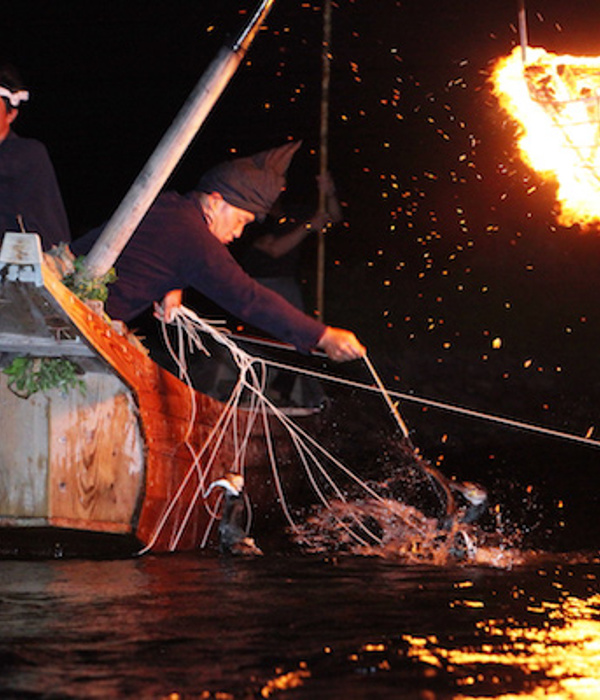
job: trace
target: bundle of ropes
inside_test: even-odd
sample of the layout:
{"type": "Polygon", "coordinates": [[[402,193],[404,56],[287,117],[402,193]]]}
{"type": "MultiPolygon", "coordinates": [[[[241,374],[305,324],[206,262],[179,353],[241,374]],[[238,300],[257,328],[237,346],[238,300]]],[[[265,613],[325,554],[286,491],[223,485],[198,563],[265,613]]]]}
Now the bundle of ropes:
{"type": "MultiPolygon", "coordinates": [[[[486,492],[475,484],[457,482],[446,477],[419,454],[412,444],[407,427],[393,398],[398,398],[511,427],[569,440],[597,447],[600,443],[596,440],[480,412],[453,405],[388,390],[384,385],[369,357],[365,355],[364,362],[373,380],[372,385],[349,380],[252,355],[241,348],[230,334],[184,307],[179,307],[173,319],[176,341],[172,343],[164,322],[162,327],[165,344],[178,369],[180,377],[189,387],[192,404],[185,444],[190,454],[190,466],[158,523],[152,538],[143,552],[152,549],[172,513],[183,502],[182,495],[195,476],[197,481],[193,496],[170,540],[169,548],[175,551],[195,507],[207,508],[209,519],[200,547],[206,547],[213,526],[221,517],[222,492],[211,508],[208,497],[218,483],[210,480],[211,469],[227,431],[233,431],[235,448],[231,471],[243,477],[250,436],[259,420],[277,497],[291,531],[299,532],[280,477],[270,420],[274,417],[287,433],[307,479],[319,503],[328,510],[338,527],[346,532],[351,539],[365,545],[380,541],[378,531],[359,517],[352,517],[350,522],[338,516],[331,502],[348,503],[347,491],[340,485],[340,477],[354,484],[361,493],[383,510],[393,508],[393,504],[347,466],[274,403],[266,393],[268,367],[290,371],[380,394],[384,400],[401,433],[414,465],[429,484],[441,507],[440,526],[450,523],[455,513],[457,494],[474,507],[479,507],[486,499],[486,492]],[[229,397],[223,404],[223,410],[204,443],[195,449],[190,440],[197,414],[196,395],[187,367],[186,352],[200,351],[209,354],[202,336],[206,336],[227,349],[238,370],[237,380],[229,397]],[[245,421],[239,422],[239,411],[243,408],[245,421]]],[[[246,529],[250,529],[252,514],[249,502],[245,493],[247,516],[246,529]]],[[[410,526],[414,531],[415,521],[411,518],[410,526]]]]}
{"type": "MultiPolygon", "coordinates": [[[[342,503],[347,503],[347,495],[335,474],[353,483],[363,495],[384,507],[388,501],[269,399],[265,392],[267,369],[281,364],[245,352],[229,335],[185,307],[180,307],[174,314],[175,342],[171,341],[164,322],[162,327],[165,344],[177,367],[181,379],[189,386],[192,406],[185,443],[190,455],[190,466],[158,523],[149,543],[142,553],[151,550],[175,509],[181,504],[184,491],[195,476],[197,481],[193,496],[169,543],[169,548],[175,551],[195,507],[206,507],[209,515],[209,524],[201,540],[201,547],[206,546],[213,526],[220,518],[222,492],[212,508],[208,498],[215,485],[208,476],[226,432],[233,429],[235,454],[231,470],[243,476],[249,439],[256,422],[260,421],[276,495],[291,531],[299,531],[292,513],[279,474],[270,419],[274,417],[287,433],[308,481],[318,501],[333,514],[332,499],[342,503]],[[197,413],[195,395],[186,360],[186,352],[200,351],[208,353],[202,336],[207,336],[227,349],[238,370],[238,377],[234,387],[208,437],[200,447],[195,449],[190,440],[197,413]],[[238,411],[242,408],[247,419],[239,424],[238,411]]],[[[422,458],[411,444],[407,427],[369,358],[365,356],[365,362],[374,380],[374,386],[384,398],[406,442],[414,453],[415,463],[429,481],[447,515],[454,508],[454,498],[449,480],[422,458]]],[[[375,529],[356,517],[349,523],[334,515],[337,525],[353,539],[364,545],[380,540],[375,529]]],[[[251,508],[247,500],[248,528],[251,521],[251,508]]]]}

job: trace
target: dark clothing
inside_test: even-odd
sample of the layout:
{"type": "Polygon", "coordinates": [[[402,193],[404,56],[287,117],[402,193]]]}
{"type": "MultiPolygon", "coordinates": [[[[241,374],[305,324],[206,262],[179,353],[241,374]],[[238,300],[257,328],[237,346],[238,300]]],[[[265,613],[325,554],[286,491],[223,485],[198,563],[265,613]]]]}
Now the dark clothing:
{"type": "Polygon", "coordinates": [[[40,234],[43,249],[47,250],[62,241],[70,242],[70,233],[67,217],[54,170],[45,146],[37,140],[21,138],[11,131],[5,140],[0,143],[0,234],[9,231],[21,231],[17,218],[20,214],[26,231],[40,234]]]}
{"type": "Polygon", "coordinates": [[[302,291],[297,278],[301,260],[302,245],[298,244],[285,254],[275,257],[256,246],[255,242],[266,235],[278,237],[283,236],[300,225],[292,220],[285,228],[279,225],[269,216],[265,225],[258,227],[250,226],[249,233],[233,245],[231,251],[235,259],[247,273],[261,284],[275,291],[303,312],[305,308],[302,291]]]}
{"type": "Polygon", "coordinates": [[[274,291],[280,295],[294,306],[302,311],[306,310],[301,287],[293,276],[276,276],[274,277],[260,277],[255,279],[262,285],[274,291]]]}
{"type": "MultiPolygon", "coordinates": [[[[197,200],[174,193],[167,193],[160,196],[144,218],[116,262],[117,282],[110,286],[106,308],[108,315],[126,322],[131,320],[149,307],[153,301],[159,301],[172,289],[192,287],[238,318],[304,351],[315,346],[325,329],[324,325],[300,312],[278,295],[259,284],[243,271],[224,245],[209,231],[197,200]]],[[[96,229],[73,243],[71,247],[75,255],[87,254],[102,230],[96,229]]]]}

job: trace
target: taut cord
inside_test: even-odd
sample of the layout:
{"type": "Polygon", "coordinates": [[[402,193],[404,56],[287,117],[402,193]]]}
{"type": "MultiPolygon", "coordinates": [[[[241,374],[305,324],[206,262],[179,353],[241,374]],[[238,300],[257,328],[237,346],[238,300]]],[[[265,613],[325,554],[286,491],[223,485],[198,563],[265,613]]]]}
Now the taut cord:
{"type": "Polygon", "coordinates": [[[417,452],[414,447],[410,438],[408,429],[404,421],[401,416],[396,404],[391,400],[390,394],[370,360],[366,353],[364,359],[365,363],[371,374],[376,384],[379,391],[384,398],[403,435],[406,442],[413,451],[416,458],[415,462],[430,480],[436,489],[440,488],[444,495],[446,510],[446,515],[450,515],[453,511],[455,506],[454,498],[450,490],[447,477],[438,470],[432,466],[425,460],[417,456],[417,452]]]}
{"type": "Polygon", "coordinates": [[[378,373],[375,369],[370,359],[367,354],[364,355],[364,361],[372,376],[380,392],[384,398],[392,414],[399,426],[405,439],[409,441],[409,432],[407,427],[398,410],[397,406],[392,401],[389,392],[383,383],[378,373]]]}
{"type": "MultiPolygon", "coordinates": [[[[404,393],[389,389],[385,389],[386,401],[391,397],[446,411],[503,425],[510,427],[570,441],[596,448],[600,448],[600,441],[577,435],[521,421],[463,407],[458,405],[431,399],[427,399],[413,394],[404,393]]],[[[368,384],[354,380],[347,379],[326,373],[307,369],[270,360],[264,360],[265,364],[276,368],[307,375],[318,379],[373,392],[381,392],[381,387],[368,384]]]]}

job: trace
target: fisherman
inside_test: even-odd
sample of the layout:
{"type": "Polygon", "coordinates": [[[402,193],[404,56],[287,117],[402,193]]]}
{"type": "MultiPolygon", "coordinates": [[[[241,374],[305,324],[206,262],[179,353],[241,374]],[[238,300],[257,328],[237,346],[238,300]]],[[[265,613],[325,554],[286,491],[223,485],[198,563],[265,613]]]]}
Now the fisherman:
{"type": "Polygon", "coordinates": [[[40,142],[34,139],[20,137],[13,131],[12,126],[18,116],[21,103],[28,101],[29,94],[16,70],[8,64],[2,64],[0,68],[0,143],[0,235],[7,231],[25,231],[40,234],[43,250],[48,250],[53,246],[70,240],[70,232],[67,217],[54,169],[45,146],[40,142]]]}
{"type": "MultiPolygon", "coordinates": [[[[352,332],[326,325],[300,311],[278,294],[260,284],[243,271],[226,247],[241,236],[245,226],[255,220],[262,221],[283,189],[288,166],[300,143],[293,142],[247,157],[224,162],[205,173],[195,190],[183,196],[171,191],[159,196],[123,250],[115,265],[118,280],[110,286],[105,310],[113,318],[129,323],[158,300],[157,312],[170,322],[175,307],[181,304],[182,288],[193,288],[238,318],[305,352],[320,347],[332,360],[343,361],[357,359],[365,354],[365,349],[352,332]]],[[[102,232],[100,228],[75,241],[71,247],[76,256],[87,254],[102,232]]]]}
{"type": "MultiPolygon", "coordinates": [[[[252,224],[245,235],[231,247],[232,254],[246,272],[263,285],[277,292],[300,310],[307,311],[299,278],[303,246],[313,235],[343,221],[343,214],[331,174],[327,172],[315,178],[322,205],[306,203],[306,199],[314,199],[310,195],[299,201],[292,185],[279,196],[263,225],[252,224]]],[[[271,367],[267,374],[265,394],[280,407],[300,406],[306,408],[323,406],[327,399],[321,383],[313,377],[271,367]]],[[[296,169],[298,173],[298,163],[294,162],[296,169]]]]}

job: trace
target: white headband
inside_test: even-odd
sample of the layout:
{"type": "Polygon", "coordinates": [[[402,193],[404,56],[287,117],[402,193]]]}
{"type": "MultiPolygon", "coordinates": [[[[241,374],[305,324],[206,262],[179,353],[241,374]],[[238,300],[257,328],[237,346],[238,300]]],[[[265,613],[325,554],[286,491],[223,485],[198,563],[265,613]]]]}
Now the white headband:
{"type": "Polygon", "coordinates": [[[29,92],[26,90],[18,90],[13,92],[4,86],[0,86],[0,97],[7,97],[12,107],[15,108],[19,107],[20,103],[28,101],[29,97],[29,92]]]}

